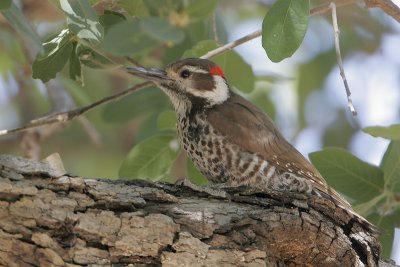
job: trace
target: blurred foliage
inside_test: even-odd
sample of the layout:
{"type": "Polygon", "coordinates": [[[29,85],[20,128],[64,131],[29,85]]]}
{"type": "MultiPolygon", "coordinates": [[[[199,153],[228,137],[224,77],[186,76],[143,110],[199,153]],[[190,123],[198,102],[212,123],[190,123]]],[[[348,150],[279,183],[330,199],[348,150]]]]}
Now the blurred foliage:
{"type": "Polygon", "coordinates": [[[309,156],[311,161],[318,169],[326,180],[329,181],[329,184],[345,195],[349,197],[353,200],[353,204],[363,203],[381,194],[384,190],[383,172],[379,168],[362,161],[350,153],[343,149],[337,148],[325,148],[324,150],[312,153],[309,156]]]}
{"type": "MultiPolygon", "coordinates": [[[[302,51],[303,59],[294,63],[296,80],[292,85],[296,98],[289,104],[297,110],[297,123],[292,126],[297,134],[305,128],[321,126],[323,145],[336,146],[341,148],[328,148],[310,155],[312,161],[331,185],[348,197],[358,211],[384,230],[381,238],[385,257],[389,256],[394,227],[400,223],[400,125],[367,127],[362,131],[373,136],[392,140],[379,166],[374,166],[359,159],[346,150],[350,139],[358,129],[345,120],[346,107],[331,109],[333,119],[326,125],[311,125],[305,107],[313,94],[324,90],[328,77],[336,67],[335,51],[332,44],[323,48],[326,33],[332,35],[331,27],[321,31],[318,27],[330,20],[330,13],[319,15],[317,20],[309,16],[309,9],[328,2],[320,0],[287,0],[267,1],[213,0],[59,0],[21,1],[21,7],[10,0],[1,0],[0,5],[0,91],[0,128],[12,128],[50,111],[57,106],[51,97],[54,80],[72,98],[77,106],[86,105],[137,83],[138,79],[127,75],[121,67],[138,61],[142,66],[162,67],[171,62],[188,56],[200,56],[226,42],[228,34],[242,22],[254,19],[263,21],[262,44],[270,60],[277,62],[289,57],[305,45],[303,39],[307,32],[314,34],[314,42],[302,51]]],[[[95,146],[93,138],[79,125],[73,122],[65,129],[41,141],[42,157],[54,152],[60,153],[68,170],[83,176],[93,176],[174,180],[187,176],[195,183],[204,184],[208,183],[190,161],[182,160],[175,130],[175,115],[166,96],[158,88],[150,87],[94,110],[87,115],[95,131],[101,136],[101,147],[95,146]]],[[[356,4],[337,9],[341,34],[341,47],[344,60],[358,54],[370,55],[380,50],[384,36],[394,32],[383,13],[377,14],[356,4]]],[[[274,85],[290,79],[273,74],[254,73],[250,62],[233,50],[213,58],[224,70],[233,89],[248,98],[274,118],[278,114],[285,115],[280,102],[273,101],[274,85]]],[[[1,153],[21,153],[19,135],[0,138],[1,153]]],[[[316,108],[311,113],[322,112],[316,108]]]]}
{"type": "Polygon", "coordinates": [[[132,177],[140,177],[151,180],[156,181],[163,179],[168,175],[175,160],[178,154],[179,148],[178,141],[174,134],[165,134],[161,135],[156,135],[145,140],[137,145],[131,150],[122,164],[119,175],[121,177],[127,178],[132,177]]]}
{"type": "MultiPolygon", "coordinates": [[[[316,166],[328,183],[349,198],[357,211],[379,227],[390,225],[391,228],[382,227],[382,234],[380,237],[383,247],[383,253],[384,257],[389,257],[391,252],[390,248],[393,240],[393,227],[399,227],[399,220],[400,204],[398,200],[400,192],[400,141],[392,140],[381,162],[380,166],[374,166],[362,161],[350,153],[342,149],[336,148],[326,148],[322,151],[311,153],[310,158],[311,162],[316,166]]],[[[386,137],[386,131],[374,132],[375,136],[386,137]]],[[[400,133],[399,125],[394,125],[390,128],[398,129],[396,133],[392,131],[397,137],[400,133]]]]}
{"type": "Polygon", "coordinates": [[[391,125],[387,127],[377,126],[373,126],[364,128],[363,130],[364,132],[376,137],[381,137],[393,140],[400,140],[400,125],[396,124],[398,125],[391,125]]]}

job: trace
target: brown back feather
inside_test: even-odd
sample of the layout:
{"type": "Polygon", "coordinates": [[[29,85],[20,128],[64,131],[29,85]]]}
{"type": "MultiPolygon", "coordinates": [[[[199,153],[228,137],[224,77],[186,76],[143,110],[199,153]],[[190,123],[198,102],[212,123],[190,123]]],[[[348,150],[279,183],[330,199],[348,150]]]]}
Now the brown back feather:
{"type": "Polygon", "coordinates": [[[314,182],[316,188],[343,206],[351,209],[351,205],[340,195],[336,191],[329,187],[324,179],[314,166],[282,136],[271,119],[255,105],[235,93],[231,92],[230,98],[222,105],[215,106],[207,112],[208,119],[216,130],[233,142],[247,151],[259,154],[267,161],[275,166],[277,171],[281,173],[286,172],[291,169],[293,173],[302,177],[307,178],[314,182]]]}

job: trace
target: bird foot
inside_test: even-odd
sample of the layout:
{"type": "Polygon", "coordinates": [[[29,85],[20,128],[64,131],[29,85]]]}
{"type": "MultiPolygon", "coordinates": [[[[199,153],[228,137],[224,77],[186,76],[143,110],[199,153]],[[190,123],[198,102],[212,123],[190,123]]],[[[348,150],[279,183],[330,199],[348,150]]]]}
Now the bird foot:
{"type": "Polygon", "coordinates": [[[193,191],[206,193],[214,197],[221,198],[228,198],[228,193],[222,189],[224,188],[219,186],[220,185],[200,186],[195,184],[185,177],[185,178],[180,179],[175,182],[175,185],[180,185],[188,187],[193,190],[193,191]]]}

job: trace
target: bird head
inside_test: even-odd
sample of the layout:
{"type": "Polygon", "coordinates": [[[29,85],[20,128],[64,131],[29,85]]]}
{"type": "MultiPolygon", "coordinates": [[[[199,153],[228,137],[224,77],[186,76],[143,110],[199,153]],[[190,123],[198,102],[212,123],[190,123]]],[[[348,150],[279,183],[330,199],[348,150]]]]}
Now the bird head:
{"type": "Polygon", "coordinates": [[[195,58],[188,58],[169,64],[164,70],[152,68],[132,67],[127,68],[128,73],[153,82],[167,94],[178,113],[183,112],[195,105],[199,108],[206,108],[223,103],[230,97],[230,90],[225,78],[223,70],[213,62],[205,59],[195,58]]]}

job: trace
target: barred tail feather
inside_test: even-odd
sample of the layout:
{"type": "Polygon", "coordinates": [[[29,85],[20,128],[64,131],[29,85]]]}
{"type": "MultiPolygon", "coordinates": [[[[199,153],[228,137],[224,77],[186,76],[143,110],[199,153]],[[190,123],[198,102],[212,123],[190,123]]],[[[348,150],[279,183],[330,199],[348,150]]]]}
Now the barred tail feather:
{"type": "Polygon", "coordinates": [[[353,210],[351,206],[338,192],[331,188],[327,188],[327,192],[325,192],[321,190],[317,190],[316,194],[320,196],[333,202],[336,206],[349,215],[349,217],[353,219],[358,223],[366,230],[371,234],[376,236],[380,233],[379,229],[362,216],[357,213],[353,210]]]}

